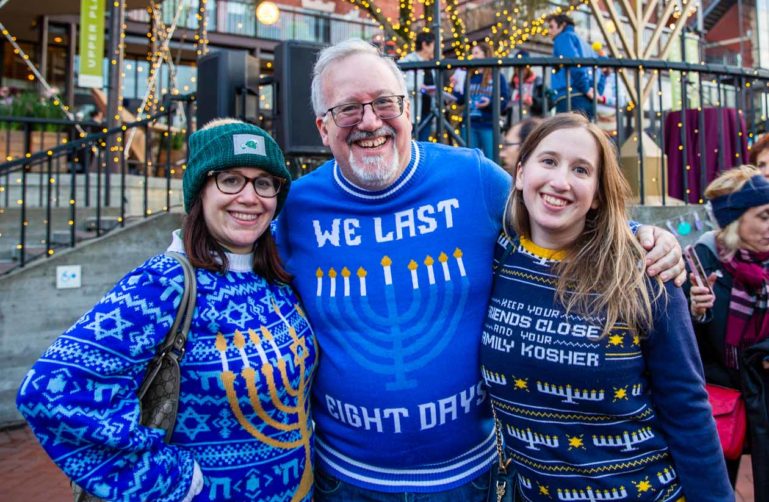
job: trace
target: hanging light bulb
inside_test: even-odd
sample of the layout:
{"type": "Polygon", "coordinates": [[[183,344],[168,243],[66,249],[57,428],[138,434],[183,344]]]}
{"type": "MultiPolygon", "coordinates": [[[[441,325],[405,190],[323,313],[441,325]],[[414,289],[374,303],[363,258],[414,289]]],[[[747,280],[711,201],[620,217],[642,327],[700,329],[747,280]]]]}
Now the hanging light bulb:
{"type": "Polygon", "coordinates": [[[278,7],[273,1],[264,1],[259,3],[256,9],[256,17],[259,22],[265,25],[271,25],[276,23],[279,19],[280,12],[278,7]]]}

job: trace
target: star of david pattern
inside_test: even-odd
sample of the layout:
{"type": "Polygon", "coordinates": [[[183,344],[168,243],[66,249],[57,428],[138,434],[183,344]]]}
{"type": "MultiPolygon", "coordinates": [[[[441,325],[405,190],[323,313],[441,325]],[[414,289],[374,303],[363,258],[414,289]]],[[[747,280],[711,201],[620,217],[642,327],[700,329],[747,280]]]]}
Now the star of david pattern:
{"type": "Polygon", "coordinates": [[[292,290],[288,286],[269,283],[254,273],[197,271],[197,304],[181,367],[180,405],[171,444],[165,444],[162,431],[139,425],[139,402],[135,395],[149,363],[172,325],[183,290],[183,273],[176,261],[160,254],[128,274],[89,311],[55,341],[30,370],[21,384],[16,404],[48,454],[66,475],[95,495],[108,500],[141,500],[178,501],[186,496],[197,461],[206,483],[196,501],[221,500],[311,500],[312,496],[312,433],[308,415],[308,392],[317,354],[314,335],[292,290]],[[240,375],[249,367],[259,376],[247,382],[240,375]],[[218,339],[228,347],[224,352],[217,348],[218,339]]]}

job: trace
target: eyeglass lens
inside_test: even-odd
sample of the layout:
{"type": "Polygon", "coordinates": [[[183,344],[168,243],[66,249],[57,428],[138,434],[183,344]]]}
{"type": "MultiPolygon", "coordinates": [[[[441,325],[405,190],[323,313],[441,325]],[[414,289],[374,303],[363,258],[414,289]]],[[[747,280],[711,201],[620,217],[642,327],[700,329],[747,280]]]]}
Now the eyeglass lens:
{"type": "Polygon", "coordinates": [[[352,103],[340,105],[331,109],[332,116],[336,124],[340,127],[350,127],[359,123],[363,120],[364,110],[366,105],[371,105],[374,112],[379,119],[384,120],[395,118],[401,115],[403,111],[403,97],[399,96],[385,96],[368,103],[352,103]]]}
{"type": "Polygon", "coordinates": [[[233,195],[241,192],[248,182],[252,182],[255,190],[258,195],[269,198],[275,197],[280,190],[282,184],[277,178],[267,175],[254,178],[249,178],[238,173],[232,172],[220,172],[215,174],[215,181],[218,188],[222,193],[233,195]]]}

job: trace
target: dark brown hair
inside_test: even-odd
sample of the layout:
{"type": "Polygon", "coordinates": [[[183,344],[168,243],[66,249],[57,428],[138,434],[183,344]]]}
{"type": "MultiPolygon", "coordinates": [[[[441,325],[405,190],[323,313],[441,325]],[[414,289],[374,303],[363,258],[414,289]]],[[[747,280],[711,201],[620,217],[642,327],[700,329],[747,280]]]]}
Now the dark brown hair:
{"type": "MultiPolygon", "coordinates": [[[[191,264],[196,267],[224,274],[228,267],[228,261],[225,250],[211,235],[206,224],[203,212],[202,200],[199,196],[194,202],[189,212],[185,218],[182,231],[184,248],[191,264]]],[[[277,246],[271,234],[270,227],[255,242],[252,271],[263,277],[270,283],[282,282],[289,283],[293,277],[284,269],[277,250],[277,246]]]]}
{"type": "Polygon", "coordinates": [[[574,20],[570,16],[566,14],[560,13],[562,14],[553,14],[549,15],[544,19],[545,23],[549,23],[551,20],[555,21],[556,25],[560,27],[564,25],[574,26],[575,24],[574,20]]]}

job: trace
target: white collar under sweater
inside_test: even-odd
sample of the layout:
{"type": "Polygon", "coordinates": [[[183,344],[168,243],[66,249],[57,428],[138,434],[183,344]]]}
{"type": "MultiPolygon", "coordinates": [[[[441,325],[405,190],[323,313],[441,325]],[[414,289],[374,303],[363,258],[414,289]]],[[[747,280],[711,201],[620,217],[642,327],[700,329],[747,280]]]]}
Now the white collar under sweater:
{"type": "MultiPolygon", "coordinates": [[[[228,266],[227,271],[245,273],[253,271],[253,253],[243,254],[238,254],[227,252],[226,253],[228,260],[228,266]]],[[[180,252],[186,254],[184,249],[183,242],[181,235],[181,230],[178,229],[172,232],[172,242],[166,251],[180,252]]]]}

